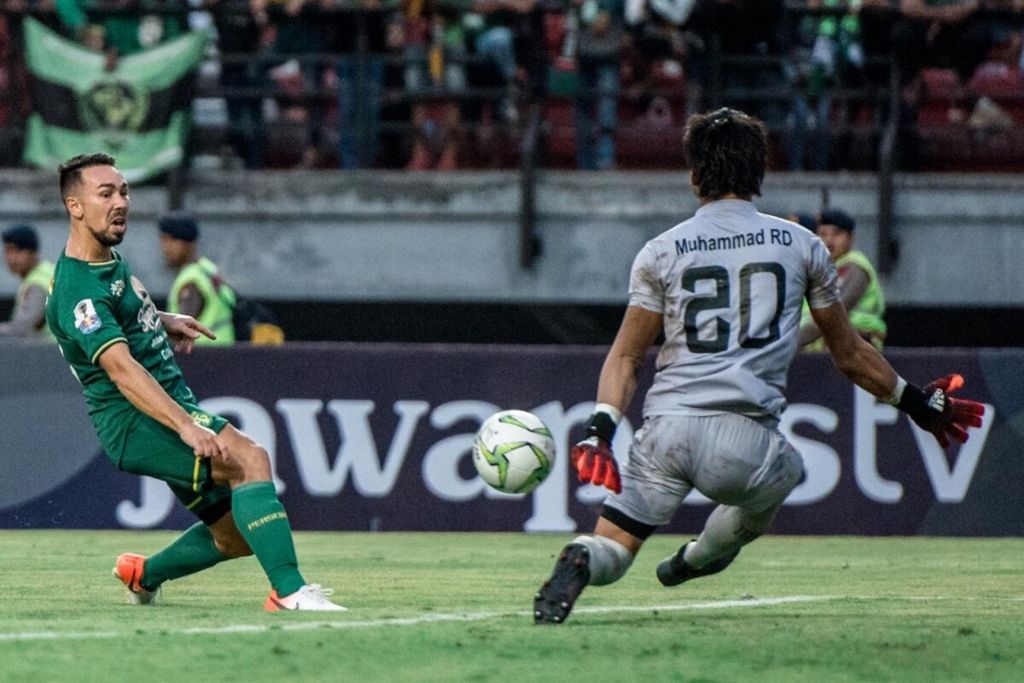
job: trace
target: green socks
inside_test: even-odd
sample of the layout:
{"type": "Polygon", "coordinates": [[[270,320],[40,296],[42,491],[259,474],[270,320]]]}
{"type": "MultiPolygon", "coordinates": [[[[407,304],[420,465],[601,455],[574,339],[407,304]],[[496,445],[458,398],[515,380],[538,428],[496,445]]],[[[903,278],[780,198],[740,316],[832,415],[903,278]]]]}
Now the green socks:
{"type": "Polygon", "coordinates": [[[188,529],[168,546],[146,559],[143,572],[143,578],[140,584],[145,590],[154,590],[165,581],[192,574],[208,568],[226,559],[215,546],[212,534],[204,523],[198,522],[188,529]]]}
{"type": "Polygon", "coordinates": [[[244,484],[232,489],[232,512],[235,524],[260,563],[272,586],[279,596],[288,596],[303,586],[305,581],[298,569],[290,525],[283,506],[278,499],[272,482],[263,481],[244,484]]]}
{"type": "MultiPolygon", "coordinates": [[[[254,482],[239,486],[232,491],[232,514],[237,527],[260,563],[272,586],[279,596],[287,596],[298,590],[306,582],[299,572],[289,521],[271,482],[254,482]]],[[[188,529],[168,546],[146,559],[141,586],[147,590],[154,590],[164,582],[204,570],[226,559],[216,547],[211,531],[200,521],[188,529]]]]}

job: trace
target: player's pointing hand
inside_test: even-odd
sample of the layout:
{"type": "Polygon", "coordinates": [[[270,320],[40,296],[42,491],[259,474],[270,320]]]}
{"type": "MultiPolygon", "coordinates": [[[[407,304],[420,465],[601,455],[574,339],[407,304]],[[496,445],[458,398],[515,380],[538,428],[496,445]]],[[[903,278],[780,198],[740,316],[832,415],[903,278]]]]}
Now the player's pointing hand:
{"type": "Polygon", "coordinates": [[[179,352],[190,353],[194,345],[194,342],[201,334],[211,339],[216,339],[215,334],[208,328],[191,317],[186,315],[161,312],[161,320],[169,338],[174,342],[174,351],[179,352]]]}

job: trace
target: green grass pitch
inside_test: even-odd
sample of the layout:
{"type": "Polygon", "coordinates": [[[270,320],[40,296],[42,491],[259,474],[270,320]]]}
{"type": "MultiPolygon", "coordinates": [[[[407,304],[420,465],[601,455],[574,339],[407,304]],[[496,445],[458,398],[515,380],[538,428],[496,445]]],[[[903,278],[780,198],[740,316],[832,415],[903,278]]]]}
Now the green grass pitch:
{"type": "Polygon", "coordinates": [[[662,588],[653,575],[656,563],[679,545],[681,537],[653,536],[625,578],[613,586],[588,588],[566,625],[536,627],[530,613],[533,593],[550,571],[555,554],[571,535],[348,533],[298,533],[296,542],[306,579],[334,588],[337,600],[351,609],[343,614],[265,614],[260,609],[268,588],[256,561],[248,557],[166,585],[159,608],[122,605],[122,588],[109,574],[115,555],[126,550],[150,554],[173,537],[165,532],[0,531],[0,575],[4,587],[0,612],[0,681],[357,681],[1020,681],[1024,672],[1024,539],[766,537],[747,547],[728,571],[672,589],[662,588]]]}

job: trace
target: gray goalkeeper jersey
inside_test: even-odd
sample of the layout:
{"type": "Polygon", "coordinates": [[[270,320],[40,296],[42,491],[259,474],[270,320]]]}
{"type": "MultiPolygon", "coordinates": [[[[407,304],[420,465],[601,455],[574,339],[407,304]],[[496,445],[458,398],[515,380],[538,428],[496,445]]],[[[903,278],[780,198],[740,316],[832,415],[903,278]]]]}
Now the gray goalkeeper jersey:
{"type": "Polygon", "coordinates": [[[787,405],[783,394],[787,372],[796,350],[802,302],[805,296],[813,308],[823,308],[840,301],[835,266],[823,242],[815,234],[796,224],[758,212],[750,201],[728,199],[711,202],[700,208],[693,217],[649,241],[637,255],[631,271],[629,304],[662,314],[665,340],[657,359],[657,373],[645,401],[644,415],[734,412],[757,418],[778,417],[787,405]]]}

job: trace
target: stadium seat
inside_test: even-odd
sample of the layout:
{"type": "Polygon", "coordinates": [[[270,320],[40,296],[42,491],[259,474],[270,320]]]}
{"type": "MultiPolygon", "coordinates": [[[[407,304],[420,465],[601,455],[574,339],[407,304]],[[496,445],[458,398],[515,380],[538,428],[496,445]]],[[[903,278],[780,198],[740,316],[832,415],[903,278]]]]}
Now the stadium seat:
{"type": "Polygon", "coordinates": [[[921,77],[927,99],[954,99],[958,94],[959,78],[954,70],[941,68],[927,68],[921,70],[921,77]]]}
{"type": "Polygon", "coordinates": [[[1024,76],[1019,69],[998,63],[987,63],[980,66],[967,86],[972,95],[988,97],[1015,120],[1018,125],[1024,125],[1024,76]]]}
{"type": "Polygon", "coordinates": [[[279,120],[267,125],[266,153],[266,165],[270,168],[294,168],[302,159],[302,153],[307,144],[308,138],[305,122],[294,122],[279,120]]]}
{"type": "Polygon", "coordinates": [[[644,118],[639,118],[619,129],[616,146],[616,167],[623,169],[681,169],[685,167],[685,157],[682,144],[683,127],[679,125],[653,126],[644,118]]]}
{"type": "Polygon", "coordinates": [[[543,18],[543,30],[545,50],[550,61],[554,61],[561,52],[566,32],[566,17],[564,13],[556,12],[546,12],[543,18]]]}
{"type": "Polygon", "coordinates": [[[545,108],[544,119],[546,131],[546,166],[556,168],[576,168],[576,153],[574,103],[571,99],[561,98],[557,99],[551,98],[545,108]]]}
{"type": "Polygon", "coordinates": [[[1009,98],[1019,98],[1024,96],[1024,84],[1022,84],[1021,73],[1019,69],[1009,67],[1008,65],[990,62],[981,65],[973,75],[968,85],[969,91],[975,95],[985,95],[997,100],[1009,98]]]}

